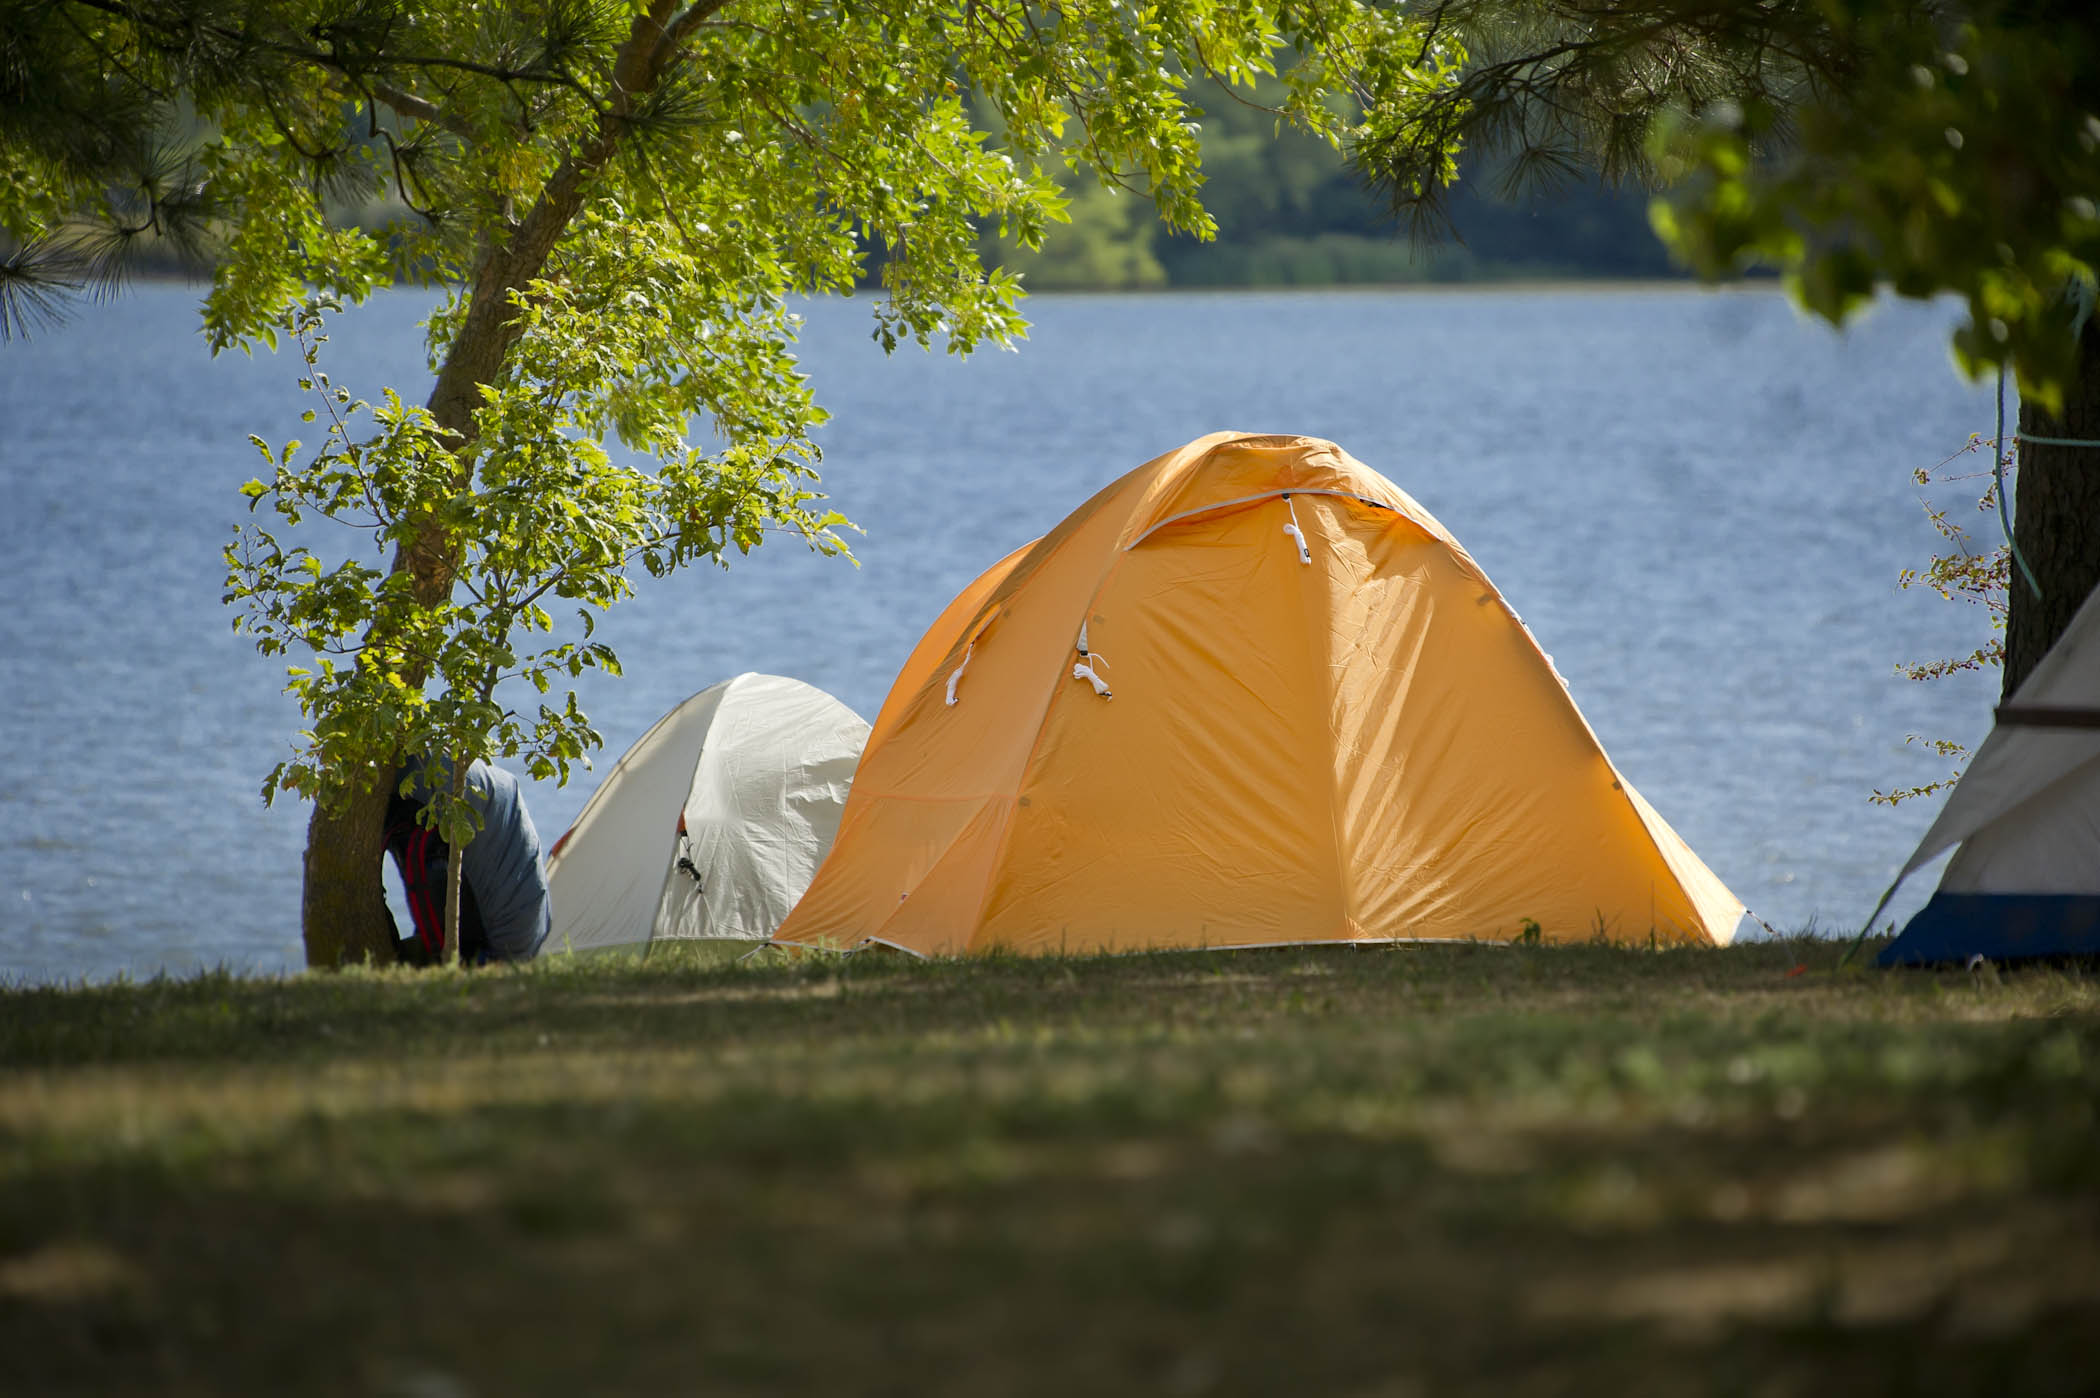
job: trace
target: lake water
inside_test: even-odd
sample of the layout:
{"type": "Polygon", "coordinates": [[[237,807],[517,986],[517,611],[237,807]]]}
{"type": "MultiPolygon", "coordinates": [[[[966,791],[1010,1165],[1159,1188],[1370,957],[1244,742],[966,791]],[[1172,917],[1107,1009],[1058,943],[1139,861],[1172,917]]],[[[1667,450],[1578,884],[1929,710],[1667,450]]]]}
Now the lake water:
{"type": "MultiPolygon", "coordinates": [[[[1913,731],[1973,741],[1987,728],[1996,675],[1917,685],[1894,675],[1896,662],[1968,651],[1984,637],[1980,615],[1895,584],[1935,546],[1909,475],[1991,428],[1991,402],[1948,366],[1949,307],[1885,304],[1843,334],[1803,318],[1775,291],[1609,288],[1034,298],[1034,333],[1018,353],[881,355],[864,299],[810,307],[805,360],[829,409],[826,478],[836,503],[865,528],[858,569],[780,545],[736,564],[651,583],[607,622],[627,678],[589,681],[581,698],[607,739],[600,771],[671,704],[743,669],[795,674],[872,716],[906,653],[943,604],[976,573],[1146,458],[1217,428],[1329,436],[1412,493],[1456,533],[1527,620],[1620,768],[1755,911],[1778,927],[1854,928],[1931,818],[1933,802],[1871,806],[1869,792],[1934,778],[1946,764],[1903,743],[1913,731]]],[[[302,806],[261,807],[256,788],[297,725],[275,668],[230,632],[217,550],[244,509],[235,489],[261,466],[244,436],[298,436],[297,363],[285,356],[209,358],[196,332],[196,291],[150,286],[32,341],[0,348],[0,819],[0,979],[47,981],[227,965],[248,971],[296,967],[302,806]]],[[[395,294],[357,312],[337,331],[326,368],[361,395],[425,393],[418,296],[395,294]]],[[[535,784],[528,797],[547,840],[568,826],[596,781],[588,772],[565,789],[535,784]]],[[[1915,907],[1930,889],[1922,877],[1896,911],[1915,907]]]]}

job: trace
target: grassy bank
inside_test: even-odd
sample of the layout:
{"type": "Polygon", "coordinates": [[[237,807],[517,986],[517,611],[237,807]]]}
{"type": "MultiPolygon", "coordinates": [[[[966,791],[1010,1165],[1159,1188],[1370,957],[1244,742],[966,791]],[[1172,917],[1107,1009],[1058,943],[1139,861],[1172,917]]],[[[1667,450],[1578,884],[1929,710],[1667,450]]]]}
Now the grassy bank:
{"type": "Polygon", "coordinates": [[[1591,948],[1252,953],[961,965],[872,960],[739,970],[658,960],[473,975],[375,975],[0,992],[0,1358],[8,1392],[315,1393],[1430,1394],[1916,1392],[2089,1393],[2100,1363],[2100,980],[2074,972],[1887,974],[1835,970],[1831,947],[1769,946],[1657,954],[1591,948]]]}

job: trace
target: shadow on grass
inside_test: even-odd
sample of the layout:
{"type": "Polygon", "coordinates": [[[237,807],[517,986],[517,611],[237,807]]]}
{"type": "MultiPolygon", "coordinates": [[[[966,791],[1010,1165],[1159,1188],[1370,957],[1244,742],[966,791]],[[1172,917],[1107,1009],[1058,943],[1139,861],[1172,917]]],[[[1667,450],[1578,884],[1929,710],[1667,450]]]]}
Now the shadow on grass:
{"type": "Polygon", "coordinates": [[[2079,973],[1923,976],[1835,973],[1833,948],[1801,975],[1803,948],[1765,945],[1719,953],[1631,953],[1599,948],[1193,955],[1036,962],[815,961],[769,968],[570,963],[495,975],[216,978],[0,997],[0,1341],[13,1391],[382,1394],[757,1393],[1010,1394],[2086,1392],[2100,1356],[2100,993],[2079,973]]]}
{"type": "Polygon", "coordinates": [[[741,1103],[702,1113],[486,1109],[444,1123],[393,1113],[310,1127],[264,1156],[222,1158],[201,1169],[118,1164],[14,1179],[0,1214],[0,1335],[22,1392],[576,1393],[581,1392],[1129,1393],[1884,1392],[2081,1392],[2100,1353],[2100,1255],[2089,1194],[1922,1189],[1873,1134],[1809,1130],[1777,1145],[1758,1130],[1364,1137],[1280,1132],[1230,1117],[1199,1131],[1138,1135],[1092,1120],[1053,1134],[908,1126],[872,1134],[752,1118],[741,1103]],[[1831,1186],[1820,1204],[1791,1167],[1805,1162],[1831,1176],[1864,1169],[1895,1191],[1865,1202],[1831,1186]]]}

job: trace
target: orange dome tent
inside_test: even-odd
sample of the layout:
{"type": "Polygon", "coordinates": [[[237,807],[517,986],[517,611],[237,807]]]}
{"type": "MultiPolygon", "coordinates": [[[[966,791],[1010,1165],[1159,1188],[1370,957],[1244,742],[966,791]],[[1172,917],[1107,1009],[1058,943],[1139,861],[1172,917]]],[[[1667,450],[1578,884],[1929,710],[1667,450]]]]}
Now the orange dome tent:
{"type": "Polygon", "coordinates": [[[1330,443],[1310,438],[1219,433],[1155,459],[1108,486],[1046,536],[995,565],[950,604],[912,653],[872,727],[831,853],[775,940],[838,949],[878,942],[925,955],[997,950],[1044,953],[1336,942],[1514,938],[1535,922],[1543,939],[1725,944],[1744,907],[1614,768],[1529,632],[1457,541],[1413,499],[1330,443]]]}

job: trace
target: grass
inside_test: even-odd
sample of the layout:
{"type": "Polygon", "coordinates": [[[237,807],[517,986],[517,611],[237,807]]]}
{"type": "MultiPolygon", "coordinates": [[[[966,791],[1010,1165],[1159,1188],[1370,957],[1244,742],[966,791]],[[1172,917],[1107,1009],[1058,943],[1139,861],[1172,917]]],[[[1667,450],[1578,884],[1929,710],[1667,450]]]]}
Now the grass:
{"type": "Polygon", "coordinates": [[[1691,1394],[2092,1392],[2100,1353],[2100,978],[2081,971],[1841,972],[1827,942],[1657,953],[1586,947],[1302,951],[932,964],[873,958],[753,968],[682,961],[558,962],[517,971],[175,981],[0,993],[0,1388],[22,1393],[578,1394],[1691,1394]]]}

